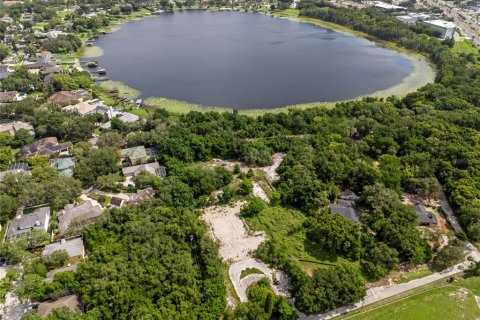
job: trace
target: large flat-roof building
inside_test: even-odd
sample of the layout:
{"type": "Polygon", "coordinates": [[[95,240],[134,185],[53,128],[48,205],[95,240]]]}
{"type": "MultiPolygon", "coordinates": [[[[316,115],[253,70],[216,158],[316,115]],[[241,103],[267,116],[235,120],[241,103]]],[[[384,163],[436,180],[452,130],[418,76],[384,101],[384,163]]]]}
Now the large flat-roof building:
{"type": "Polygon", "coordinates": [[[431,29],[439,32],[439,38],[444,39],[449,38],[453,38],[455,33],[456,27],[455,23],[453,22],[438,19],[436,20],[427,20],[420,22],[424,25],[430,28],[431,29]]]}

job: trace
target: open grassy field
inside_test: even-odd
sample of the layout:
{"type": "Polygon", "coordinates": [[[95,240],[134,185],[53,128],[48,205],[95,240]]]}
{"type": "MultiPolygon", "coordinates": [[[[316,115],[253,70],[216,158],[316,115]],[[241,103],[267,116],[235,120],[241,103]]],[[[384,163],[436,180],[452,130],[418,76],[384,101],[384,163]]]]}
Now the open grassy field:
{"type": "Polygon", "coordinates": [[[480,308],[475,300],[475,296],[480,296],[480,277],[474,277],[459,280],[449,284],[444,280],[422,287],[416,289],[401,296],[393,297],[396,301],[389,300],[386,305],[380,306],[376,304],[357,310],[355,315],[346,314],[335,319],[376,320],[420,320],[443,319],[449,320],[472,319],[479,319],[480,315],[480,308]]]}
{"type": "Polygon", "coordinates": [[[461,40],[463,41],[459,41],[455,42],[455,44],[453,48],[453,50],[459,53],[463,53],[468,54],[472,53],[476,55],[478,54],[478,50],[470,41],[466,40],[461,40]]]}
{"type": "Polygon", "coordinates": [[[301,212],[291,209],[287,209],[279,207],[271,207],[264,210],[254,217],[244,219],[250,229],[256,231],[264,231],[268,238],[275,238],[276,240],[284,242],[288,255],[298,260],[304,271],[310,274],[317,268],[325,268],[342,260],[347,261],[342,258],[330,255],[324,252],[321,247],[307,239],[305,229],[302,225],[307,218],[301,212]]]}

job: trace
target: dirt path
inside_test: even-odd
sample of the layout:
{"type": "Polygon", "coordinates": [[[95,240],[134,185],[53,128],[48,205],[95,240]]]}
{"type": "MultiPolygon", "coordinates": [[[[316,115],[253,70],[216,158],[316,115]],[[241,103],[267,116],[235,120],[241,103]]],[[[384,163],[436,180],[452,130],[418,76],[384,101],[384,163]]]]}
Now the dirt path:
{"type": "Polygon", "coordinates": [[[275,153],[272,157],[273,164],[272,165],[267,167],[263,167],[262,169],[265,173],[265,175],[266,179],[270,182],[272,182],[278,179],[279,177],[278,173],[276,171],[280,165],[286,155],[286,153],[275,153]]]}
{"type": "Polygon", "coordinates": [[[258,182],[254,182],[253,185],[253,195],[260,198],[269,204],[270,200],[264,190],[260,185],[258,182]]]}

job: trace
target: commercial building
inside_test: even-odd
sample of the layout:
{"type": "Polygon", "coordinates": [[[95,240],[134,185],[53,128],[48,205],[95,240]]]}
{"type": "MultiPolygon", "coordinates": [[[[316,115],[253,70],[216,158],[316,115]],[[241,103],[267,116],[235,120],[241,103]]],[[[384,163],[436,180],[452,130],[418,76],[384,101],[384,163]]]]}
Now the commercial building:
{"type": "Polygon", "coordinates": [[[453,38],[455,33],[456,27],[455,23],[448,21],[438,19],[436,20],[426,20],[422,22],[421,23],[431,29],[439,32],[439,38],[444,39],[449,38],[453,38]]]}

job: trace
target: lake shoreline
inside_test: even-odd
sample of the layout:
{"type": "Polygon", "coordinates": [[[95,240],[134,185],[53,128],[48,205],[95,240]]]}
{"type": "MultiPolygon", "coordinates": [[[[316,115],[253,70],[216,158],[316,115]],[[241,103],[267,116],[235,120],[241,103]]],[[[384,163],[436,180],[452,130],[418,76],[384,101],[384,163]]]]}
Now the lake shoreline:
{"type": "MultiPolygon", "coordinates": [[[[367,97],[372,97],[385,98],[394,95],[400,98],[411,92],[415,91],[427,84],[434,82],[436,72],[429,61],[424,56],[414,52],[400,48],[394,44],[389,42],[383,41],[362,33],[342,26],[316,19],[302,17],[298,17],[298,10],[288,10],[271,14],[272,17],[280,19],[287,19],[295,21],[299,23],[305,23],[353,36],[367,39],[386,49],[393,50],[406,56],[413,63],[414,70],[399,83],[386,89],[362,95],[358,97],[350,99],[331,101],[323,101],[307,103],[303,103],[271,108],[253,108],[239,109],[228,107],[203,105],[201,104],[155,96],[144,96],[144,104],[147,108],[146,113],[150,109],[164,108],[168,111],[176,113],[186,113],[193,111],[207,112],[207,111],[230,112],[236,109],[239,113],[253,116],[268,113],[274,113],[285,112],[291,109],[304,109],[317,107],[332,108],[338,103],[358,100],[367,97]]],[[[128,22],[137,21],[147,17],[154,17],[157,15],[145,15],[142,17],[137,17],[134,19],[126,19],[109,27],[109,33],[119,30],[122,25],[128,22]]],[[[135,91],[139,90],[129,87],[122,82],[115,79],[110,79],[128,89],[135,91]]],[[[198,10],[204,11],[209,9],[187,9],[183,11],[198,10]]],[[[89,58],[82,55],[82,59],[89,58]]]]}

